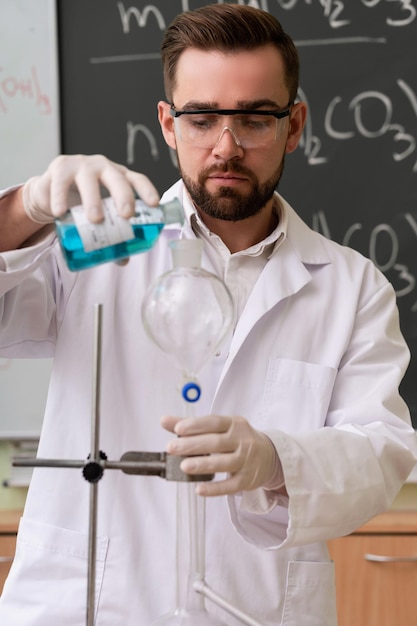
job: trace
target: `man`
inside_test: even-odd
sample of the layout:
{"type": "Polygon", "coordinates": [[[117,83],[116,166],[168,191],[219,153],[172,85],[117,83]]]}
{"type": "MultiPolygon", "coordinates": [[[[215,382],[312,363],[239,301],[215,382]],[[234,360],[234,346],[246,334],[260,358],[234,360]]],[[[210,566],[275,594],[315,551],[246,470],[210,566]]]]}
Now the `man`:
{"type": "MultiPolygon", "coordinates": [[[[50,225],[54,217],[66,211],[76,187],[90,221],[102,219],[98,182],[107,188],[123,216],[133,214],[132,186],[151,205],[159,201],[154,186],[145,178],[99,156],[58,157],[44,174],[9,192],[0,200],[2,254],[1,356],[54,356],[54,367],[39,451],[41,457],[85,458],[89,439],[92,309],[96,301],[104,304],[101,447],[112,460],[128,450],[164,450],[189,457],[181,463],[187,473],[217,473],[215,481],[200,483],[197,489],[207,500],[207,581],[229,601],[265,625],[336,626],[333,569],[326,548],[327,539],[346,534],[388,507],[417,460],[415,435],[397,388],[408,362],[408,351],[401,336],[393,288],[366,258],[311,231],[275,190],[282,172],[285,154],[296,149],[307,117],[304,103],[294,103],[298,82],[298,59],[294,45],[273,17],[255,8],[233,5],[214,5],[178,16],[167,30],[162,46],[167,101],[158,103],[159,120],[167,144],[176,150],[182,178],[162,199],[180,197],[187,217],[184,227],[166,227],[153,251],[133,257],[124,268],[112,263],[76,274],[67,270],[50,225]],[[238,317],[234,334],[202,370],[199,417],[182,419],[177,390],[179,375],[159,350],[147,339],[140,320],[141,301],[150,283],[171,267],[167,242],[178,237],[204,240],[204,266],[224,279],[234,298],[238,317]]],[[[97,571],[97,626],[148,624],[175,606],[174,585],[175,506],[173,485],[157,478],[128,476],[109,470],[100,484],[97,571]]],[[[17,556],[0,605],[1,623],[25,626],[72,626],[83,623],[88,487],[70,470],[35,470],[19,532],[17,556]]],[[[206,608],[229,626],[241,623],[210,602],[206,608]]]]}

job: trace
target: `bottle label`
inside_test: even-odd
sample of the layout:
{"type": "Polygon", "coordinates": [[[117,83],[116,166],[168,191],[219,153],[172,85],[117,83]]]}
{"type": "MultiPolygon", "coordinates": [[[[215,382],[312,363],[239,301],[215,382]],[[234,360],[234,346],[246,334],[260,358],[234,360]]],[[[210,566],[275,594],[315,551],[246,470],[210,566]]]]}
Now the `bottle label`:
{"type": "Polygon", "coordinates": [[[129,240],[134,238],[134,232],[131,223],[117,214],[113,201],[109,198],[105,198],[102,203],[104,215],[104,219],[101,223],[93,224],[87,219],[82,206],[78,206],[71,208],[71,213],[83,244],[85,252],[89,252],[129,240]]]}
{"type": "Polygon", "coordinates": [[[150,207],[145,204],[142,200],[135,200],[135,215],[129,219],[129,222],[134,225],[147,224],[159,224],[164,223],[164,215],[162,210],[158,207],[150,207]]]}

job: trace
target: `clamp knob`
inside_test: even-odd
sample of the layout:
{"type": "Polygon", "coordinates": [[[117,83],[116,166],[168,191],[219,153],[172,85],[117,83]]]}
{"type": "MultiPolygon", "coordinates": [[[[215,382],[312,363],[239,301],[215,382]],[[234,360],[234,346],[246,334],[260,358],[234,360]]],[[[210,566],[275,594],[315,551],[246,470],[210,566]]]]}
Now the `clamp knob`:
{"type": "MultiPolygon", "coordinates": [[[[102,477],[104,473],[104,467],[100,462],[96,461],[87,461],[82,470],[83,476],[88,482],[93,483],[97,483],[102,477]]],[[[107,460],[107,455],[103,452],[99,450],[99,456],[100,460],[107,460]]],[[[90,453],[86,459],[90,459],[90,453]]]]}

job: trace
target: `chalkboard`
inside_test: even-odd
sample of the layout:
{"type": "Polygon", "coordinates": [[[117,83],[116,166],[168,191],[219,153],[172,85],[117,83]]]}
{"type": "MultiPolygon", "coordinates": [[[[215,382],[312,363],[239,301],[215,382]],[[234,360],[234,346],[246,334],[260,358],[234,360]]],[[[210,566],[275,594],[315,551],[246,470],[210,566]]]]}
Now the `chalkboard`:
{"type": "MultiPolygon", "coordinates": [[[[278,18],[297,44],[301,59],[301,79],[299,97],[308,103],[309,118],[300,147],[287,159],[280,191],[310,225],[332,239],[352,246],[371,258],[393,284],[397,294],[402,326],[413,356],[402,390],[417,426],[417,15],[417,0],[259,0],[245,3],[268,11],[278,18]]],[[[151,4],[137,0],[58,0],[59,21],[63,152],[102,153],[148,175],[161,192],[178,177],[175,162],[160,133],[156,115],[156,102],[164,98],[159,47],[164,29],[177,13],[202,6],[208,2],[189,0],[156,0],[151,4]]]]}

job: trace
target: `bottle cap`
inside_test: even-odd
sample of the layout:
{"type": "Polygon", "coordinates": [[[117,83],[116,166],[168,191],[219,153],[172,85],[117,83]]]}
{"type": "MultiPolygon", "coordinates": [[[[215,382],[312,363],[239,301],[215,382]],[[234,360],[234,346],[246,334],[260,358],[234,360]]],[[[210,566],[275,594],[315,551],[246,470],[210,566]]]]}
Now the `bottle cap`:
{"type": "Polygon", "coordinates": [[[203,246],[203,242],[198,239],[177,239],[179,240],[174,240],[169,243],[171,250],[174,268],[182,267],[199,268],[201,264],[201,258],[203,246]]]}
{"type": "Polygon", "coordinates": [[[174,198],[173,200],[167,202],[162,205],[164,211],[165,221],[166,224],[174,223],[178,223],[183,224],[185,219],[184,212],[182,205],[178,198],[174,198]]]}

